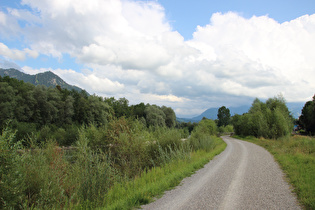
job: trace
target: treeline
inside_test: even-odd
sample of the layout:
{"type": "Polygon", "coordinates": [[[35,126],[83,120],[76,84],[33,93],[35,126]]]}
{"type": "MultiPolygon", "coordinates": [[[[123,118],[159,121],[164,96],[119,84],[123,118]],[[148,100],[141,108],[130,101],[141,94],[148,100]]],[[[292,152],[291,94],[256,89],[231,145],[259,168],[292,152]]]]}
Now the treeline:
{"type": "Polygon", "coordinates": [[[253,102],[249,112],[242,115],[234,115],[232,119],[232,123],[234,127],[235,134],[243,136],[249,136],[262,137],[272,139],[276,139],[289,134],[293,131],[293,122],[294,120],[290,112],[287,107],[284,98],[281,96],[268,99],[265,103],[260,101],[259,99],[255,99],[253,102]]]}
{"type": "MultiPolygon", "coordinates": [[[[118,201],[115,195],[119,195],[124,189],[149,171],[169,171],[169,163],[190,162],[193,154],[199,152],[204,155],[215,149],[218,145],[222,145],[222,141],[214,136],[218,134],[218,127],[213,120],[204,119],[192,130],[190,139],[188,130],[175,127],[175,115],[171,108],[140,104],[128,107],[128,101],[124,99],[116,100],[112,98],[107,99],[80,93],[53,88],[36,87],[11,79],[5,78],[5,80],[20,84],[15,87],[22,87],[21,92],[8,82],[1,80],[1,95],[10,88],[14,96],[9,101],[7,96],[6,101],[1,101],[1,105],[7,103],[12,105],[10,119],[7,115],[7,120],[13,119],[18,126],[25,125],[28,129],[33,124],[38,131],[30,134],[22,141],[15,137],[20,131],[14,128],[10,130],[11,125],[2,121],[5,125],[0,136],[0,209],[26,209],[30,208],[43,209],[76,209],[105,208],[118,201]],[[37,121],[17,118],[15,109],[24,104],[15,104],[21,93],[27,92],[30,99],[37,97],[33,93],[39,88],[45,101],[41,105],[55,111],[57,116],[70,116],[60,123],[54,116],[49,119],[31,118],[36,112],[29,114],[30,118],[37,121]],[[72,112],[56,107],[65,107],[66,100],[71,101],[72,112]],[[72,142],[62,142],[65,136],[76,137],[72,142]],[[72,147],[65,149],[59,147],[63,143],[71,143],[72,147]],[[78,106],[83,113],[75,113],[78,106]],[[93,113],[98,113],[102,116],[96,114],[92,119],[93,113]],[[29,87],[26,92],[24,86],[29,87]],[[50,93],[56,97],[49,97],[50,93]],[[57,102],[51,98],[58,98],[57,102]],[[76,118],[78,114],[82,119],[76,118]],[[68,115],[62,115],[65,111],[68,115]],[[112,189],[117,189],[114,193],[112,189]]],[[[140,199],[129,205],[140,205],[148,201],[148,195],[139,195],[140,199]]],[[[37,102],[35,98],[33,106],[34,110],[37,102]]],[[[146,188],[145,184],[140,188],[146,188]]],[[[50,116],[51,112],[45,116],[50,116]]],[[[123,209],[117,207],[113,209],[123,209]]]]}
{"type": "Polygon", "coordinates": [[[176,119],[175,112],[169,107],[146,104],[142,103],[129,106],[128,100],[124,98],[117,99],[113,98],[104,98],[94,95],[90,95],[84,91],[79,92],[72,90],[63,89],[58,86],[55,88],[49,88],[40,85],[36,86],[13,78],[5,77],[0,77],[0,128],[3,129],[6,125],[6,123],[9,119],[13,128],[17,130],[16,138],[20,140],[36,133],[38,139],[55,138],[60,145],[71,145],[75,140],[78,135],[78,128],[83,125],[88,125],[92,124],[98,127],[108,124],[112,119],[123,117],[127,118],[138,119],[148,127],[153,126],[166,126],[170,128],[176,126],[176,119]]]}

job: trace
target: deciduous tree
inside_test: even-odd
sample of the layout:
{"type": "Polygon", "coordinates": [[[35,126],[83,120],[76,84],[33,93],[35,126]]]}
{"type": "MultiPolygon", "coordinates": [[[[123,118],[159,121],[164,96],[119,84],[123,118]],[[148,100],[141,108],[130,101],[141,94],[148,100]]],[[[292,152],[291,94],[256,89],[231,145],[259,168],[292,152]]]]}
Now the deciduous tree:
{"type": "Polygon", "coordinates": [[[231,115],[230,114],[230,110],[224,106],[223,106],[219,108],[217,116],[218,118],[218,127],[225,126],[229,124],[230,119],[231,115]]]}

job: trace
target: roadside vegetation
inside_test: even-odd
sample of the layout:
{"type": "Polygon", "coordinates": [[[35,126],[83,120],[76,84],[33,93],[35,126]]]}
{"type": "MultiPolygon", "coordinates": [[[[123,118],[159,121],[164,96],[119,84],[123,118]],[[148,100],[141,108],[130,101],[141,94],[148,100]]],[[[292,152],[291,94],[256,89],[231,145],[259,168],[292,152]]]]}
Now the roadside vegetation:
{"type": "Polygon", "coordinates": [[[56,141],[49,140],[37,146],[37,137],[31,137],[27,139],[29,147],[24,147],[21,141],[15,142],[12,130],[4,129],[0,137],[1,163],[0,169],[1,175],[0,192],[1,196],[0,207],[5,208],[23,209],[28,208],[46,209],[61,208],[84,208],[129,209],[133,207],[148,203],[152,198],[161,194],[166,190],[178,185],[183,178],[190,175],[196,170],[200,168],[216,155],[223,151],[226,145],[221,139],[213,135],[216,131],[216,125],[210,120],[206,120],[195,128],[190,139],[182,140],[186,136],[184,130],[164,127],[147,128],[138,120],[129,121],[123,118],[111,121],[107,127],[83,126],[79,131],[79,138],[71,149],[66,150],[58,146],[56,141]],[[206,127],[213,127],[211,132],[206,130],[202,135],[198,132],[206,127]]]}
{"type": "Polygon", "coordinates": [[[0,137],[0,209],[92,209],[96,208],[117,209],[130,209],[147,203],[154,197],[175,186],[185,177],[190,175],[216,155],[223,151],[226,145],[218,136],[218,128],[214,121],[205,119],[200,124],[180,124],[176,122],[175,112],[169,107],[146,104],[142,103],[130,106],[127,99],[102,98],[95,95],[89,95],[85,92],[68,91],[60,88],[47,88],[43,86],[36,86],[6,77],[0,79],[0,126],[2,131],[0,137]]]}
{"type": "MultiPolygon", "coordinates": [[[[292,185],[297,196],[301,204],[307,209],[315,209],[315,138],[310,136],[292,135],[294,121],[287,109],[284,98],[280,96],[268,100],[264,103],[256,99],[253,103],[248,113],[241,116],[239,115],[233,116],[232,121],[237,138],[252,142],[265,148],[273,155],[287,176],[288,180],[292,185]]],[[[314,134],[315,96],[314,96],[312,101],[307,101],[302,110],[302,114],[298,120],[295,120],[298,126],[294,132],[311,135],[314,134]]]]}
{"type": "MultiPolygon", "coordinates": [[[[0,136],[0,209],[92,209],[96,208],[115,209],[131,209],[150,202],[155,197],[160,195],[166,190],[178,185],[183,178],[192,174],[216,155],[223,151],[226,145],[218,136],[233,133],[268,149],[274,156],[288,176],[302,204],[310,209],[315,209],[314,199],[315,149],[314,138],[291,136],[294,121],[282,96],[275,97],[263,102],[255,99],[248,113],[231,117],[229,109],[223,106],[218,110],[218,120],[214,121],[205,118],[198,123],[177,123],[174,111],[169,107],[146,104],[142,103],[130,106],[127,99],[104,98],[82,92],[64,90],[59,87],[49,88],[34,85],[6,77],[0,78],[0,128],[2,132],[0,136]]],[[[315,96],[312,101],[306,103],[298,123],[301,133],[314,134],[315,96]]]]}
{"type": "Polygon", "coordinates": [[[280,165],[284,172],[287,176],[288,180],[294,188],[294,192],[296,193],[300,203],[304,205],[308,209],[315,209],[315,138],[304,136],[288,136],[281,138],[277,140],[270,140],[261,138],[249,137],[243,137],[236,136],[236,138],[242,139],[259,145],[267,149],[275,158],[280,165]]]}

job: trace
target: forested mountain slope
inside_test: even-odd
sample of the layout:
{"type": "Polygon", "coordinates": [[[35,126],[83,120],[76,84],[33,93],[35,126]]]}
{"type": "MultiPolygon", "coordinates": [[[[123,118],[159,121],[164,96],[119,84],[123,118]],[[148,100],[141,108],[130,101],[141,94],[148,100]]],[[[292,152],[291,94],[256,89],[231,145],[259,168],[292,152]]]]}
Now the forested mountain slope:
{"type": "Polygon", "coordinates": [[[0,68],[0,76],[5,77],[3,76],[8,76],[19,80],[23,80],[24,82],[28,82],[35,85],[43,85],[47,87],[56,87],[58,84],[61,88],[65,89],[72,90],[72,89],[80,92],[82,89],[76,86],[70,85],[68,84],[62,79],[60,77],[49,71],[48,72],[40,73],[33,75],[26,74],[16,69],[12,68],[8,69],[4,69],[0,68]]]}

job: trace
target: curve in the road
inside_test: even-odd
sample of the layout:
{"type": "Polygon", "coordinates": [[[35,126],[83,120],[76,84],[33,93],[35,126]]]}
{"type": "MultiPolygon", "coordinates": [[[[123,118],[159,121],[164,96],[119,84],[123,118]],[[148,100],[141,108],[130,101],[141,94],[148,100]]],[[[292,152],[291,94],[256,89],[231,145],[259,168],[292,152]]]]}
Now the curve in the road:
{"type": "Polygon", "coordinates": [[[261,147],[251,143],[224,136],[223,139],[227,144],[227,148],[223,152],[190,177],[183,180],[180,186],[172,190],[166,192],[163,197],[150,204],[142,206],[143,209],[237,209],[301,209],[294,194],[292,194],[289,185],[285,182],[283,173],[271,154],[261,147]]]}

